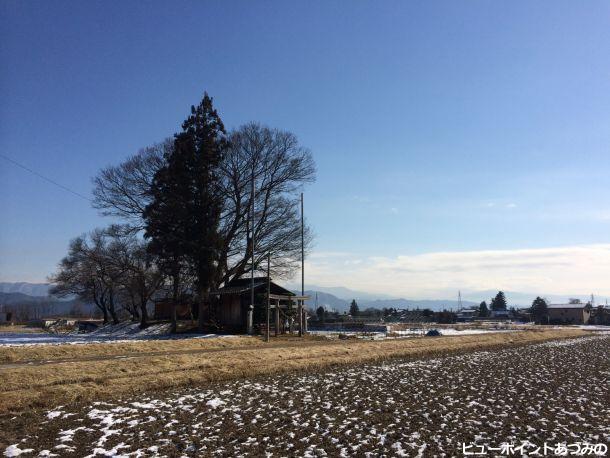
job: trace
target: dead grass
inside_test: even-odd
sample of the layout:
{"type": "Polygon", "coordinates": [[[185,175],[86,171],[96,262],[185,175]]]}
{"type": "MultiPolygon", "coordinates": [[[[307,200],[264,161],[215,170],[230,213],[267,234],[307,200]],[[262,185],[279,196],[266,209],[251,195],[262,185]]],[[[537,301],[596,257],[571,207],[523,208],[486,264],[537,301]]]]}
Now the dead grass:
{"type": "Polygon", "coordinates": [[[25,325],[8,325],[2,324],[4,325],[0,325],[0,333],[40,333],[44,331],[40,328],[38,328],[25,325]]]}
{"type": "Polygon", "coordinates": [[[303,342],[277,341],[267,344],[255,338],[248,338],[142,342],[126,344],[105,344],[81,346],[69,346],[14,348],[18,353],[10,353],[19,361],[24,361],[18,354],[22,351],[41,362],[45,358],[64,358],[85,354],[103,358],[93,361],[59,361],[45,365],[8,364],[0,365],[0,414],[86,401],[108,399],[173,387],[203,384],[216,381],[288,371],[314,370],[335,365],[345,365],[401,357],[415,357],[528,344],[555,339],[579,337],[589,333],[574,328],[477,335],[379,341],[329,341],[307,340],[303,342]],[[180,350],[182,353],[150,354],[152,348],[159,350],[180,350]]]}
{"type": "Polygon", "coordinates": [[[194,350],[225,349],[238,347],[259,345],[263,344],[260,338],[244,336],[239,337],[165,340],[154,340],[108,343],[76,344],[18,346],[12,347],[0,347],[0,363],[17,362],[44,361],[59,359],[105,357],[109,357],[121,355],[130,355],[160,351],[194,350]]]}

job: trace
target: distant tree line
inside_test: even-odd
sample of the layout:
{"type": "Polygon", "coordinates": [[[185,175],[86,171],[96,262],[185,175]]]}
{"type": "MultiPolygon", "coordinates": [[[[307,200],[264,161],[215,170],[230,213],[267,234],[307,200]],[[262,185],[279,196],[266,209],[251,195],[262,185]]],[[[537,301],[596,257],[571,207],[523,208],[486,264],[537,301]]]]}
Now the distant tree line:
{"type": "MultiPolygon", "coordinates": [[[[405,311],[392,308],[386,308],[380,309],[371,307],[361,311],[355,299],[351,301],[347,315],[352,318],[392,321],[401,320],[401,315],[405,311]]],[[[490,307],[485,300],[479,304],[477,312],[477,317],[490,317],[493,311],[506,311],[508,306],[504,291],[500,291],[490,300],[490,307]]],[[[434,311],[430,309],[415,310],[414,312],[420,312],[422,319],[426,321],[436,321],[440,323],[454,323],[457,319],[457,313],[451,310],[434,311]]],[[[342,320],[339,313],[326,311],[324,307],[321,306],[316,309],[316,317],[318,321],[329,320],[342,320]]],[[[511,307],[510,312],[516,313],[515,309],[511,307]]]]}
{"type": "Polygon", "coordinates": [[[8,303],[0,303],[0,320],[6,319],[12,322],[21,323],[36,319],[61,315],[68,315],[72,317],[81,317],[98,318],[97,310],[92,310],[84,305],[79,299],[68,301],[61,301],[55,298],[41,297],[31,297],[29,298],[21,298],[15,301],[8,303]]]}
{"type": "MultiPolygon", "coordinates": [[[[271,274],[277,277],[291,276],[300,263],[301,226],[297,194],[303,185],[315,180],[315,164],[309,151],[301,146],[293,133],[251,123],[227,132],[211,98],[206,93],[198,106],[193,106],[179,133],[172,138],[143,149],[120,164],[102,169],[93,180],[93,206],[103,214],[120,222],[105,228],[97,228],[72,240],[67,253],[50,279],[53,284],[52,294],[59,296],[75,295],[96,305],[105,322],[119,322],[122,313],[126,313],[144,328],[149,320],[148,307],[152,299],[164,298],[176,305],[188,298],[201,327],[214,319],[208,293],[234,279],[251,273],[265,273],[267,253],[272,256],[271,274]]],[[[309,249],[312,238],[311,229],[305,225],[305,249],[309,249]]]]}
{"type": "MultiPolygon", "coordinates": [[[[326,309],[324,306],[318,306],[315,311],[316,313],[315,319],[318,323],[333,322],[350,322],[356,320],[363,320],[393,322],[401,321],[402,315],[406,311],[390,307],[378,308],[370,307],[361,311],[355,299],[350,304],[349,310],[343,313],[326,309]]],[[[456,322],[457,314],[450,310],[434,311],[430,309],[412,310],[412,312],[418,313],[418,321],[435,321],[441,323],[452,323],[456,322]]]]}
{"type": "MultiPolygon", "coordinates": [[[[326,310],[324,306],[319,306],[316,311],[316,321],[321,322],[345,322],[353,319],[390,322],[397,321],[434,321],[440,323],[454,323],[457,319],[457,315],[453,310],[434,311],[430,309],[417,310],[398,310],[394,308],[368,308],[362,311],[354,299],[350,304],[349,311],[342,313],[326,310]]],[[[507,311],[509,317],[517,320],[530,321],[540,324],[553,324],[549,317],[549,307],[546,299],[539,296],[534,299],[530,307],[518,310],[514,307],[509,308],[504,291],[499,291],[490,301],[490,306],[486,301],[482,301],[476,308],[476,318],[488,318],[496,311],[507,311]]],[[[592,307],[592,319],[595,324],[610,324],[610,313],[606,307],[600,305],[596,308],[592,307]]],[[[579,298],[568,299],[570,304],[583,304],[579,298]]],[[[586,304],[593,305],[593,300],[586,304]]]]}
{"type": "Polygon", "coordinates": [[[477,308],[478,309],[477,313],[478,317],[482,318],[491,316],[493,311],[506,311],[508,306],[504,291],[499,291],[496,296],[492,298],[489,306],[486,301],[482,301],[477,308]]]}

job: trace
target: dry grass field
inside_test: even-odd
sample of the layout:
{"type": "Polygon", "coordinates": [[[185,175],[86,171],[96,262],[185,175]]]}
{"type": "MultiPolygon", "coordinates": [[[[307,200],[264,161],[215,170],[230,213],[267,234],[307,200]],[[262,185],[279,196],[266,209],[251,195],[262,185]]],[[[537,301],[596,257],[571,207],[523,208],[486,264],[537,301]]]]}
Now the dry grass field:
{"type": "Polygon", "coordinates": [[[124,396],[186,386],[199,385],[211,382],[282,372],[313,370],[334,366],[401,358],[443,355],[458,352],[522,345],[555,339],[579,337],[588,333],[575,329],[557,329],[451,337],[443,337],[378,341],[332,341],[312,338],[302,341],[295,339],[273,340],[269,343],[250,337],[101,344],[18,347],[0,347],[0,422],[6,420],[10,414],[18,414],[28,410],[84,402],[115,399],[124,396]]]}
{"type": "Polygon", "coordinates": [[[22,362],[32,362],[111,357],[121,355],[131,355],[148,354],[161,351],[166,352],[228,349],[261,345],[262,341],[258,337],[236,336],[229,338],[185,339],[167,340],[150,340],[96,343],[81,345],[64,344],[60,345],[33,345],[0,347],[0,364],[22,362]]]}
{"type": "Polygon", "coordinates": [[[0,334],[5,333],[13,333],[17,332],[22,333],[40,333],[44,331],[40,328],[37,328],[24,325],[0,325],[0,334]]]}

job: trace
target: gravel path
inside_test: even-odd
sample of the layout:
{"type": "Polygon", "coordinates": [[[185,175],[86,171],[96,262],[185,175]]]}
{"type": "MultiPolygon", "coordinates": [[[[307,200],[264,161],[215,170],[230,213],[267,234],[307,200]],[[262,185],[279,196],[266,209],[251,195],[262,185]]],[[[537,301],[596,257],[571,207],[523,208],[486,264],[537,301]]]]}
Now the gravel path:
{"type": "Polygon", "coordinates": [[[606,444],[610,442],[610,336],[602,335],[488,352],[477,352],[440,358],[356,366],[318,373],[270,376],[254,380],[219,383],[207,389],[173,390],[161,399],[142,398],[110,403],[96,403],[80,408],[65,406],[49,411],[41,423],[4,452],[9,455],[27,451],[23,456],[94,456],[354,456],[461,456],[463,443],[500,447],[503,442],[518,445],[526,440],[537,445],[584,442],[606,444]]]}

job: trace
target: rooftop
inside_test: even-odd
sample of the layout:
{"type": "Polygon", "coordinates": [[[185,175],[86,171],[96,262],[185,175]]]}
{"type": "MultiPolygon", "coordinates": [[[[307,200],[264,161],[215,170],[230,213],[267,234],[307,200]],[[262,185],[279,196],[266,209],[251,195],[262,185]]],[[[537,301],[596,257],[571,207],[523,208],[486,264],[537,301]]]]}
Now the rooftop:
{"type": "Polygon", "coordinates": [[[580,303],[576,303],[572,304],[548,304],[547,308],[552,309],[582,309],[588,306],[590,304],[580,303]]]}
{"type": "MultiPolygon", "coordinates": [[[[231,281],[217,291],[211,292],[211,294],[239,294],[250,290],[252,285],[252,278],[239,278],[231,281]]],[[[271,280],[271,292],[276,295],[279,294],[289,296],[296,296],[294,293],[282,287],[271,280]]],[[[254,288],[258,289],[262,287],[266,289],[268,280],[267,277],[254,277],[254,288]]]]}

